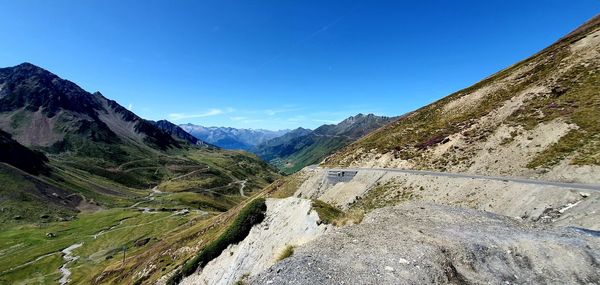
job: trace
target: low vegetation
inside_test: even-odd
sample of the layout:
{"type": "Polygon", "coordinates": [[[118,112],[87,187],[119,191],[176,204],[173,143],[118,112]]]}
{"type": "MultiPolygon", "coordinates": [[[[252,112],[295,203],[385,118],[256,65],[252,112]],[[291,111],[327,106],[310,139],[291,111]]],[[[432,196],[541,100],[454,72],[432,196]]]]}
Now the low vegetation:
{"type": "Polygon", "coordinates": [[[277,261],[280,261],[285,259],[293,255],[294,251],[294,246],[292,245],[286,245],[285,247],[279,256],[278,255],[277,261]]]}
{"type": "Polygon", "coordinates": [[[319,217],[323,223],[332,225],[336,226],[340,226],[360,223],[364,217],[365,211],[361,208],[351,208],[346,211],[343,211],[334,206],[320,200],[313,200],[312,206],[314,210],[318,213],[319,217]]]}
{"type": "MultiPolygon", "coordinates": [[[[600,73],[596,72],[586,76],[582,76],[590,67],[579,66],[574,68],[559,79],[557,85],[550,96],[539,100],[533,100],[523,105],[513,117],[511,121],[530,127],[562,117],[566,122],[577,125],[577,129],[571,131],[557,142],[542,152],[529,163],[528,167],[532,168],[553,166],[568,157],[572,157],[572,163],[580,165],[600,165],[600,98],[597,92],[600,88],[600,73]]],[[[596,70],[600,67],[596,66],[596,70]]]]}
{"type": "Polygon", "coordinates": [[[323,223],[337,225],[337,221],[344,216],[344,212],[335,207],[320,200],[313,200],[312,205],[313,209],[318,213],[319,217],[323,223]]]}
{"type": "Polygon", "coordinates": [[[375,209],[390,206],[397,205],[403,202],[417,198],[417,194],[414,193],[412,189],[402,187],[392,180],[376,186],[360,199],[356,201],[344,212],[339,209],[320,200],[313,200],[313,207],[317,212],[323,223],[339,226],[360,223],[363,219],[365,215],[375,209]]]}
{"type": "Polygon", "coordinates": [[[60,251],[73,244],[83,242],[83,246],[74,251],[74,255],[81,257],[70,266],[75,269],[71,278],[72,282],[78,284],[90,284],[92,275],[112,263],[115,258],[120,263],[121,248],[126,247],[127,258],[145,250],[157,240],[162,238],[170,231],[190,221],[194,216],[180,216],[167,212],[152,214],[145,214],[133,209],[115,209],[91,213],[80,214],[76,220],[68,221],[43,223],[35,225],[3,225],[0,231],[0,246],[3,250],[0,260],[0,284],[51,284],[61,277],[58,270],[64,262],[60,251]],[[148,239],[148,242],[143,244],[135,241],[148,239]],[[36,260],[37,262],[27,263],[36,260]],[[47,235],[52,232],[52,236],[47,235]]]}

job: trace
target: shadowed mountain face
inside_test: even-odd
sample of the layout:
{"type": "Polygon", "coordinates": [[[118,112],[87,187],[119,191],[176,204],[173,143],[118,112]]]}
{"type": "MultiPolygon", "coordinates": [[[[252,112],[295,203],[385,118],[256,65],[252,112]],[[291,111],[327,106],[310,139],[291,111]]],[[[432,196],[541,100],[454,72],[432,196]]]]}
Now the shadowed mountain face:
{"type": "Polygon", "coordinates": [[[40,152],[33,151],[23,146],[11,138],[10,134],[0,130],[0,162],[3,162],[13,166],[31,174],[35,175],[48,172],[49,168],[46,164],[48,160],[45,155],[40,152]]]}
{"type": "Polygon", "coordinates": [[[102,107],[99,101],[75,84],[69,81],[61,79],[55,75],[43,69],[28,63],[24,63],[18,66],[0,69],[0,98],[1,102],[0,107],[0,112],[5,112],[23,108],[33,112],[40,111],[49,117],[53,117],[62,110],[66,110],[79,113],[90,115],[102,107]]]}
{"type": "Polygon", "coordinates": [[[187,123],[179,126],[198,139],[225,149],[240,150],[244,150],[248,151],[260,144],[274,138],[279,137],[290,131],[288,130],[282,130],[274,131],[258,129],[241,129],[226,127],[206,127],[187,123]]]}
{"type": "Polygon", "coordinates": [[[297,129],[281,137],[266,142],[251,150],[265,160],[269,162],[285,173],[291,173],[297,171],[306,166],[320,162],[328,155],[341,148],[353,142],[363,136],[395,119],[395,118],[376,116],[372,114],[365,115],[360,114],[348,118],[338,124],[324,125],[312,131],[304,129],[297,129]]]}

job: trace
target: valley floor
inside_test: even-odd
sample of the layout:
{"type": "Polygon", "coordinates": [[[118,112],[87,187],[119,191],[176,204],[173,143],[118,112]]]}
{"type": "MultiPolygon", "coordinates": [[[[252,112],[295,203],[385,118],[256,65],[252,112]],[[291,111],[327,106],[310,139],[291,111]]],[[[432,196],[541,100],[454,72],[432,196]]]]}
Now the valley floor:
{"type": "Polygon", "coordinates": [[[169,232],[178,228],[193,220],[206,219],[213,215],[203,211],[193,211],[189,212],[170,210],[148,211],[159,204],[148,199],[133,207],[111,209],[79,214],[77,219],[71,221],[53,222],[35,225],[24,225],[4,226],[0,232],[0,283],[9,284],[74,284],[89,283],[91,277],[101,271],[115,260],[120,260],[124,255],[128,258],[147,249],[147,246],[158,242],[167,236],[169,232]]]}

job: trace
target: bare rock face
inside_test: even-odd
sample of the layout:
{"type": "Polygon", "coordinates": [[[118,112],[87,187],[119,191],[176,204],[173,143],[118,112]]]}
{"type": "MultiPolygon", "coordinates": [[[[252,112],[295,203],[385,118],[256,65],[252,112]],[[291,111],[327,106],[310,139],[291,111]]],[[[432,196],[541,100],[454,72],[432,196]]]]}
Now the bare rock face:
{"type": "Polygon", "coordinates": [[[553,228],[519,222],[510,218],[482,211],[424,203],[407,203],[399,206],[378,209],[369,214],[361,224],[337,230],[297,249],[293,256],[248,280],[250,284],[469,284],[596,284],[600,282],[600,239],[597,232],[580,230],[575,228],[553,228]]]}

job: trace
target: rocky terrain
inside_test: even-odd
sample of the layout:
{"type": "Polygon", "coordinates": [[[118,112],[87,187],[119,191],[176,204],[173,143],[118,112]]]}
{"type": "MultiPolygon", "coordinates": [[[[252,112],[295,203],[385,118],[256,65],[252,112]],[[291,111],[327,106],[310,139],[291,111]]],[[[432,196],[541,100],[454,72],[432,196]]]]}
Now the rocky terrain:
{"type": "Polygon", "coordinates": [[[600,217],[597,213],[600,209],[600,192],[597,191],[549,185],[534,185],[505,180],[478,179],[455,177],[444,177],[392,172],[381,170],[360,170],[350,182],[330,183],[326,169],[305,170],[307,178],[293,195],[309,199],[318,199],[345,210],[357,210],[364,213],[373,209],[410,201],[423,201],[479,209],[523,220],[551,223],[564,226],[576,226],[600,231],[600,217]]]}
{"type": "MultiPolygon", "coordinates": [[[[211,279],[202,279],[197,276],[235,276],[241,279],[228,278],[223,284],[370,284],[595,284],[600,282],[600,208],[599,117],[600,17],[596,17],[553,45],[530,58],[490,77],[475,85],[399,118],[333,153],[319,166],[308,167],[269,186],[263,194],[273,197],[312,200],[312,209],[318,213],[319,223],[331,224],[331,228],[307,243],[296,247],[290,255],[264,271],[265,262],[238,257],[262,255],[273,256],[273,251],[256,246],[245,252],[250,240],[244,240],[236,252],[224,252],[212,264],[221,264],[220,270],[202,271],[187,284],[200,284],[211,279]],[[248,262],[261,265],[248,273],[248,262]],[[409,169],[413,172],[394,171],[390,168],[409,169]]],[[[284,228],[285,222],[274,218],[268,227],[284,228]]],[[[275,236],[265,244],[285,244],[275,236]]]]}
{"type": "Polygon", "coordinates": [[[597,235],[584,232],[571,228],[556,228],[523,223],[510,218],[481,211],[424,203],[406,203],[399,206],[378,209],[367,215],[361,224],[336,230],[303,247],[298,248],[293,256],[272,267],[263,273],[249,279],[247,284],[595,284],[600,282],[600,240],[597,235]]]}

